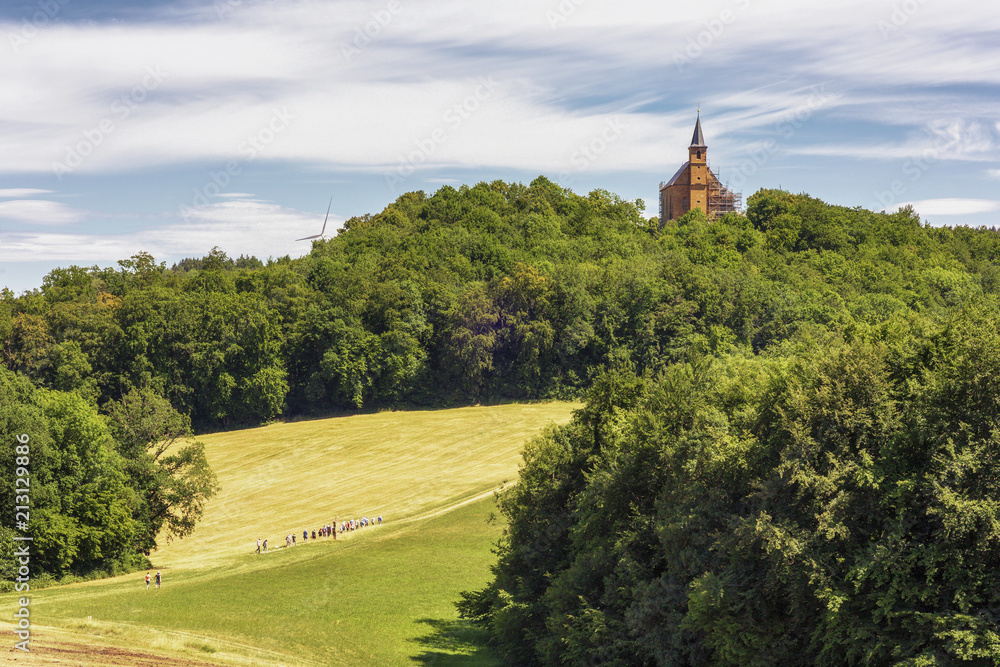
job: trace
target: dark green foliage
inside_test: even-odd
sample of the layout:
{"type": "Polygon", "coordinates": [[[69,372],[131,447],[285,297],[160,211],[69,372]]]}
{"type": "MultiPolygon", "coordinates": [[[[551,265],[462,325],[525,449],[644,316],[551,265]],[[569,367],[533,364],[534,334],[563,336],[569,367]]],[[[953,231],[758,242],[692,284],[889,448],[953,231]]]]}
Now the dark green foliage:
{"type": "Polygon", "coordinates": [[[133,516],[139,525],[134,546],[147,556],[156,545],[156,537],[162,531],[168,540],[190,534],[201,515],[204,504],[217,490],[217,481],[209,466],[201,443],[188,441],[191,437],[190,420],[173,409],[169,402],[147,387],[130,391],[120,402],[111,402],[107,407],[109,427],[117,442],[118,450],[125,460],[124,469],[135,496],[133,502],[133,516]]]}
{"type": "Polygon", "coordinates": [[[27,435],[28,474],[30,481],[30,527],[32,538],[32,571],[56,574],[83,573],[134,561],[133,543],[140,527],[132,517],[131,496],[123,460],[105,422],[91,405],[77,394],[39,389],[5,369],[0,369],[0,467],[5,473],[0,481],[0,497],[4,502],[0,515],[5,528],[15,525],[15,476],[18,436],[27,435]]]}
{"type": "MultiPolygon", "coordinates": [[[[512,523],[512,538],[536,546],[509,557],[520,578],[468,599],[470,615],[489,615],[498,637],[521,638],[512,659],[613,663],[640,656],[666,664],[749,660],[751,654],[792,663],[807,650],[834,656],[841,645],[812,633],[820,615],[833,631],[840,619],[813,593],[782,597],[739,587],[759,576],[798,587],[803,572],[784,568],[773,543],[819,550],[807,518],[868,509],[884,501],[859,487],[835,503],[825,489],[887,457],[861,444],[885,440],[908,457],[987,456],[994,413],[986,410],[990,349],[967,350],[963,308],[980,308],[977,322],[991,322],[1000,288],[1000,235],[990,229],[930,228],[909,208],[890,214],[832,206],[805,195],[765,189],[749,198],[747,212],[710,221],[696,210],[673,222],[642,218],[642,206],[600,189],[581,197],[540,176],[528,185],[498,181],[403,195],[380,212],[351,218],[333,239],[314,242],[308,257],[233,260],[218,248],[168,269],[145,252],[120,261],[117,269],[71,267],[50,272],[39,289],[19,295],[0,293],[0,340],[3,365],[39,392],[9,400],[47,424],[86,410],[113,416],[112,434],[93,426],[84,445],[71,438],[51,441],[98,458],[124,454],[125,542],[146,552],[158,527],[184,535],[213,484],[198,447],[153,453],[177,428],[145,429],[145,440],[127,434],[120,408],[138,397],[157,415],[174,409],[198,429],[267,422],[283,415],[386,407],[592,396],[576,424],[529,455],[545,471],[521,492],[536,505],[526,521],[512,523]],[[807,459],[818,481],[793,483],[811,447],[833,447],[827,435],[836,434],[836,461],[807,459]],[[838,386],[855,376],[856,393],[838,386]]],[[[899,522],[916,520],[916,502],[963,503],[931,487],[901,485],[892,509],[899,522]]],[[[958,643],[977,621],[957,617],[936,631],[958,643]]],[[[942,464],[940,488],[976,475],[942,464]]],[[[107,554],[119,547],[80,537],[75,548],[107,554]]],[[[72,520],[119,521],[113,502],[106,513],[72,520]]],[[[965,523],[950,529],[967,541],[980,538],[965,523]]],[[[819,568],[807,577],[811,585],[833,575],[819,568]]],[[[504,510],[512,518],[521,501],[511,495],[504,510]]],[[[983,517],[983,505],[971,504],[968,517],[983,517]]],[[[851,527],[868,535],[888,527],[851,527]]],[[[923,661],[923,644],[906,654],[923,661]]],[[[914,615],[899,627],[925,622],[914,615]]],[[[831,585],[830,601],[844,593],[831,585]]]]}
{"type": "Polygon", "coordinates": [[[974,308],[918,337],[903,329],[879,342],[841,343],[769,360],[738,355],[712,359],[700,355],[643,380],[630,373],[606,376],[571,425],[550,431],[527,448],[520,483],[502,495],[498,505],[510,524],[499,547],[494,581],[482,592],[465,594],[460,611],[488,628],[501,654],[517,665],[879,665],[1000,664],[1000,350],[995,302],[974,308]]]}
{"type": "MultiPolygon", "coordinates": [[[[132,391],[119,402],[110,404],[108,420],[78,393],[35,388],[27,379],[0,367],[0,468],[7,472],[0,481],[0,497],[5,501],[0,516],[6,529],[15,525],[15,505],[28,505],[32,553],[32,573],[58,576],[121,572],[148,564],[142,556],[154,550],[158,533],[169,539],[190,534],[200,516],[204,503],[216,490],[215,476],[209,468],[202,444],[189,442],[190,420],[176,412],[169,403],[149,390],[132,391]],[[30,502],[16,501],[15,470],[24,466],[29,483],[30,502]]],[[[5,555],[0,560],[0,580],[10,581],[11,565],[5,555]]]]}
{"type": "Polygon", "coordinates": [[[287,388],[281,357],[280,325],[274,313],[259,294],[214,289],[227,274],[205,270],[188,284],[197,291],[179,292],[159,286],[128,293],[117,308],[115,315],[121,330],[121,339],[116,354],[120,376],[118,386],[121,391],[150,384],[197,422],[251,422],[268,421],[280,414],[287,388]]]}
{"type": "Polygon", "coordinates": [[[3,298],[0,319],[5,364],[46,387],[75,391],[102,406],[138,387],[151,386],[200,427],[265,422],[284,414],[411,404],[441,404],[579,396],[602,370],[627,360],[639,372],[657,372],[682,359],[693,344],[718,355],[742,349],[760,353],[786,341],[825,341],[914,314],[935,320],[970,300],[1000,290],[1000,236],[989,230],[925,228],[910,208],[890,215],[832,206],[807,196],[765,189],[750,197],[746,216],[733,213],[711,223],[697,210],[662,226],[643,219],[637,205],[600,189],[580,197],[541,177],[528,185],[497,182],[405,194],[380,213],[351,218],[333,240],[315,242],[308,257],[267,262],[245,257],[233,260],[217,247],[203,258],[182,260],[169,271],[145,252],[120,262],[120,270],[73,267],[52,271],[39,291],[3,298]]]}

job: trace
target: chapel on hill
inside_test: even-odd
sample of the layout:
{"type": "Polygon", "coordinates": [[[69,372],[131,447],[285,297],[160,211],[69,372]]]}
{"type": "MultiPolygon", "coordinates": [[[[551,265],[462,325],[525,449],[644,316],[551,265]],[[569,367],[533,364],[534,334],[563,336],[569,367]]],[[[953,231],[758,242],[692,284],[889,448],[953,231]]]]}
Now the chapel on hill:
{"type": "Polygon", "coordinates": [[[683,164],[670,180],[659,185],[660,223],[678,218],[688,211],[697,208],[705,212],[708,218],[712,220],[727,213],[739,210],[742,204],[742,194],[733,192],[723,185],[716,174],[710,168],[707,158],[707,148],[701,126],[699,112],[691,144],[689,148],[689,161],[683,164]]]}

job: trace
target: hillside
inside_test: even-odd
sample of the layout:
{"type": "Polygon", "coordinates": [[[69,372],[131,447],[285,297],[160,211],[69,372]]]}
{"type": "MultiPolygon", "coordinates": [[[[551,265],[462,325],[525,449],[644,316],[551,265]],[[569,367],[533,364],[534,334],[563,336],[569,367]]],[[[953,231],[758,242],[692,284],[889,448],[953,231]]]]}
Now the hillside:
{"type": "MultiPolygon", "coordinates": [[[[403,408],[428,410],[521,400],[585,400],[587,408],[569,428],[551,434],[503,501],[508,524],[493,583],[466,598],[465,610],[515,664],[562,664],[597,651],[628,664],[741,660],[779,638],[774,660],[851,651],[880,664],[902,650],[914,665],[941,655],[970,660],[996,654],[989,588],[996,550],[991,432],[998,431],[993,347],[1000,304],[1000,237],[995,228],[932,228],[910,208],[884,213],[828,204],[805,194],[763,189],[748,198],[746,211],[709,220],[698,210],[666,223],[643,215],[644,206],[598,189],[583,197],[540,177],[529,184],[495,182],[404,194],[380,212],[351,218],[333,239],[316,241],[305,258],[232,259],[219,249],[169,268],[144,252],[120,261],[118,269],[72,267],[51,272],[37,291],[0,298],[0,465],[14,466],[16,435],[31,435],[35,563],[53,577],[100,576],[134,570],[155,545],[179,562],[220,562],[263,529],[278,539],[304,521],[327,522],[344,512],[420,517],[489,491],[454,467],[463,488],[423,491],[438,481],[419,476],[445,459],[418,460],[397,480],[381,472],[385,455],[352,454],[327,474],[316,471],[325,461],[281,439],[282,426],[268,426],[275,447],[244,454],[234,442],[228,466],[267,467],[297,493],[268,495],[258,479],[244,479],[210,504],[216,480],[201,444],[160,451],[192,434],[339,412],[403,408]],[[859,592],[872,571],[904,592],[897,601],[859,592]],[[203,518],[197,552],[163,542],[168,533],[184,535],[203,518]],[[706,523],[674,522],[666,498],[676,496],[706,523]],[[269,511],[259,528],[236,511],[245,497],[269,511]],[[919,583],[923,567],[949,574],[956,584],[919,583]],[[892,607],[894,616],[882,625],[858,626],[854,621],[892,607]],[[911,559],[911,567],[884,568],[872,553],[911,559]],[[839,514],[847,506],[857,517],[884,516],[884,523],[856,525],[839,514]],[[785,598],[753,586],[791,579],[785,598]],[[906,549],[927,539],[939,550],[930,556],[906,549]],[[788,571],[758,555],[785,553],[788,571]],[[682,546],[680,570],[662,553],[682,546]],[[845,639],[898,633],[884,643],[845,639]],[[844,565],[839,549],[852,552],[854,565],[844,565]],[[616,563],[631,564],[624,582],[616,563]]],[[[14,482],[0,478],[0,537],[14,525],[14,482]]],[[[0,552],[0,586],[9,588],[17,563],[0,552]]],[[[325,453],[353,452],[347,439],[325,453]]]]}
{"type": "Polygon", "coordinates": [[[749,197],[746,214],[731,214],[709,223],[698,210],[664,224],[642,216],[642,202],[629,202],[600,189],[581,197],[540,177],[528,185],[498,182],[404,194],[379,213],[351,218],[333,239],[314,242],[310,255],[297,259],[228,258],[222,249],[168,269],[146,253],[121,261],[118,269],[70,267],[53,271],[36,292],[0,298],[0,337],[5,343],[5,364],[41,386],[80,393],[102,406],[138,387],[152,387],[201,428],[265,422],[277,416],[394,405],[465,405],[478,401],[578,397],[604,369],[624,361],[653,372],[682,359],[691,345],[708,345],[723,353],[734,348],[763,353],[790,340],[834,338],[858,327],[878,326],[900,315],[940,318],[969,299],[995,296],[1000,288],[1000,236],[992,229],[930,228],[910,208],[889,214],[827,204],[807,195],[765,189],[749,197]]]}
{"type": "MultiPolygon", "coordinates": [[[[391,412],[291,423],[205,436],[206,450],[222,489],[206,509],[204,521],[190,538],[173,542],[152,555],[153,564],[165,575],[162,591],[145,591],[141,572],[104,580],[40,590],[32,594],[32,621],[38,634],[32,657],[40,664],[59,655],[90,665],[113,664],[116,654],[129,665],[160,655],[161,664],[203,664],[314,664],[337,665],[433,663],[447,655],[458,665],[460,656],[481,650],[468,642],[469,630],[457,622],[453,605],[461,589],[485,582],[491,545],[500,528],[485,522],[494,507],[492,493],[506,480],[515,479],[524,441],[550,423],[565,423],[574,404],[550,403],[411,412],[391,412]],[[301,529],[317,527],[328,520],[381,513],[386,523],[330,540],[301,544],[301,529]],[[253,554],[256,537],[269,537],[271,554],[253,554]],[[300,546],[276,549],[291,530],[298,530],[300,546]]],[[[0,596],[4,616],[13,604],[13,595],[0,596]]]]}
{"type": "Polygon", "coordinates": [[[1000,321],[995,303],[971,300],[944,322],[906,316],[835,339],[785,345],[781,355],[707,355],[699,352],[653,376],[616,368],[598,380],[572,424],[551,431],[528,446],[519,480],[498,499],[505,526],[489,586],[464,595],[461,612],[487,630],[505,664],[521,667],[608,664],[626,666],[835,667],[839,666],[1000,665],[1000,321]]]}

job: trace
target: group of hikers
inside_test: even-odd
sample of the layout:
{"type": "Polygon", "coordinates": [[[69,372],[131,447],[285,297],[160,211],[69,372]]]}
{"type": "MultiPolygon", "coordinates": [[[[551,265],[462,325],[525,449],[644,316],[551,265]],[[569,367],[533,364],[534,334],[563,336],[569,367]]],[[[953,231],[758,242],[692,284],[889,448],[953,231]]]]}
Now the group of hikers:
{"type": "MultiPolygon", "coordinates": [[[[383,517],[379,515],[375,517],[363,517],[359,519],[353,519],[341,522],[338,527],[336,520],[332,523],[311,531],[307,530],[302,531],[302,542],[324,538],[332,537],[336,540],[337,534],[355,530],[374,525],[382,525],[383,517]]],[[[257,538],[255,554],[268,553],[268,539],[257,538]]],[[[293,532],[285,536],[286,548],[297,545],[297,533],[293,532]]]]}
{"type": "MultiPolygon", "coordinates": [[[[336,521],[311,531],[307,530],[302,530],[302,542],[312,539],[324,538],[332,536],[335,540],[338,534],[374,525],[381,525],[383,521],[382,515],[370,517],[364,517],[341,522],[339,528],[336,521]]],[[[256,544],[256,553],[267,553],[269,540],[258,538],[256,544]]],[[[286,547],[296,546],[297,533],[290,533],[285,537],[286,547]]],[[[147,591],[153,578],[147,570],[144,579],[147,591]]],[[[158,590],[161,585],[161,572],[157,571],[155,575],[155,586],[158,590]]]]}

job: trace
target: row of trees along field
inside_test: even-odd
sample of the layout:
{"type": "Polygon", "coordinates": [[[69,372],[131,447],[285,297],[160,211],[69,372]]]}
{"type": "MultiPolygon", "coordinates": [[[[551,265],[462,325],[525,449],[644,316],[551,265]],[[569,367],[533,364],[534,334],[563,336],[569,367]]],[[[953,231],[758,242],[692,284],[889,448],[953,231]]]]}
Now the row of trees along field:
{"type": "MultiPolygon", "coordinates": [[[[182,538],[193,530],[205,503],[218,490],[215,476],[209,468],[202,443],[190,442],[190,420],[149,388],[135,388],[98,408],[91,394],[38,387],[24,376],[0,366],[0,467],[5,473],[0,480],[0,496],[6,504],[0,511],[0,539],[8,546],[15,544],[13,528],[21,521],[30,526],[32,587],[56,579],[117,574],[148,566],[147,557],[155,547],[157,537],[182,538]],[[16,487],[15,470],[28,466],[30,487],[16,487]],[[16,511],[27,508],[27,518],[16,511]]],[[[19,564],[12,547],[0,552],[0,591],[11,590],[19,564]]]]}
{"type": "Polygon", "coordinates": [[[990,299],[935,325],[911,314],[814,344],[788,343],[780,353],[713,355],[694,347],[688,360],[655,373],[636,374],[628,363],[597,378],[572,424],[552,429],[528,445],[518,483],[500,496],[499,506],[506,523],[492,582],[483,590],[464,594],[458,606],[464,616],[486,627],[500,654],[512,665],[696,666],[995,665],[1000,663],[1000,351],[996,303],[990,299]]]}
{"type": "Polygon", "coordinates": [[[352,218],[333,240],[315,243],[309,256],[294,260],[230,259],[217,249],[201,260],[185,260],[169,270],[145,253],[119,262],[119,269],[71,267],[50,272],[39,290],[0,299],[0,330],[4,365],[43,388],[74,392],[99,407],[137,388],[150,388],[201,428],[265,422],[284,414],[404,404],[441,405],[478,401],[575,397],[606,368],[628,360],[640,372],[657,372],[681,360],[692,344],[707,344],[713,353],[764,353],[788,341],[823,341],[869,327],[889,326],[903,316],[937,322],[971,299],[988,299],[1000,289],[1000,237],[991,231],[924,227],[911,209],[890,215],[831,206],[807,196],[764,190],[751,197],[746,215],[730,215],[710,224],[696,211],[663,226],[642,217],[640,205],[600,191],[579,197],[540,177],[529,186],[498,182],[403,195],[379,214],[352,218]]]}
{"type": "MultiPolygon", "coordinates": [[[[86,494],[37,496],[35,502],[51,509],[53,533],[85,534],[52,571],[78,572],[121,554],[148,551],[158,522],[175,516],[181,534],[199,506],[179,506],[183,488],[210,496],[213,482],[196,447],[179,463],[180,450],[161,448],[174,432],[265,422],[280,416],[348,409],[576,397],[622,373],[652,387],[692,363],[693,354],[714,373],[732,373],[734,368],[807,368],[862,343],[896,351],[887,361],[913,354],[970,307],[993,313],[1000,288],[1000,237],[993,230],[925,227],[911,209],[888,214],[828,205],[809,196],[765,189],[749,198],[747,211],[710,222],[697,210],[666,224],[642,217],[642,201],[630,202],[601,190],[580,197],[540,177],[528,186],[498,182],[406,194],[377,214],[351,218],[334,239],[314,243],[310,255],[294,260],[231,259],[218,250],[168,268],[145,253],[120,261],[118,268],[74,267],[52,271],[36,291],[0,298],[4,464],[30,413],[52,452],[51,470],[73,465],[63,452],[112,460],[90,479],[79,465],[75,484],[105,484],[122,507],[101,517],[87,515],[86,494]],[[126,405],[157,404],[163,421],[158,429],[127,426],[126,405]],[[85,446],[74,444],[64,423],[71,413],[94,429],[85,446]],[[130,535],[123,546],[99,541],[104,536],[130,535]]],[[[587,403],[600,423],[626,424],[633,405],[587,403]]],[[[726,395],[729,404],[712,406],[732,424],[759,408],[726,395]]],[[[9,527],[13,489],[5,486],[0,518],[9,527]]],[[[748,401],[765,399],[747,379],[748,401]]],[[[639,446],[630,436],[615,447],[639,446]]],[[[519,642],[534,655],[536,641],[519,642]]],[[[592,468],[575,472],[590,480],[592,468]]]]}

